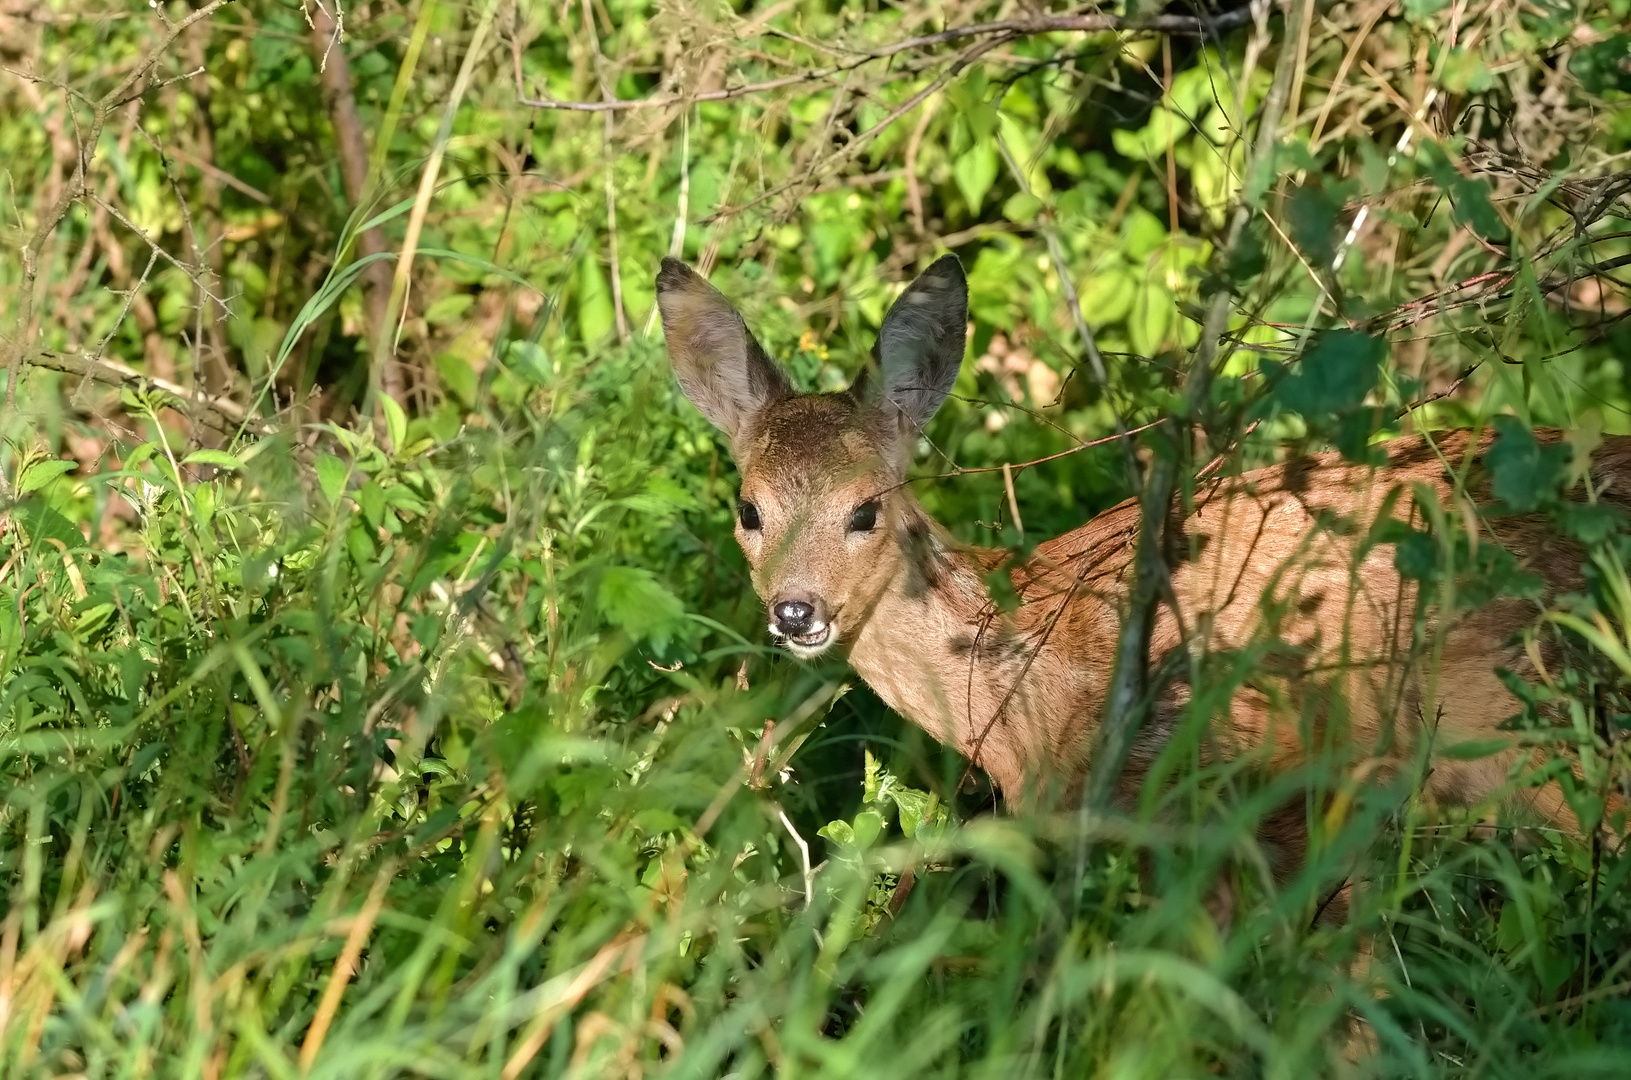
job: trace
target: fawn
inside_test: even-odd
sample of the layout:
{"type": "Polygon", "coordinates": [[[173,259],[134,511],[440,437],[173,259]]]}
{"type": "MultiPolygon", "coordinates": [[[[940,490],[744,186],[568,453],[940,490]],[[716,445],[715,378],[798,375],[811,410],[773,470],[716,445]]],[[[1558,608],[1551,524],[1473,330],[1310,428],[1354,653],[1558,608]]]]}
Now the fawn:
{"type": "MultiPolygon", "coordinates": [[[[797,657],[814,658],[837,646],[886,704],[984,769],[1009,804],[1030,805],[1080,790],[1104,700],[1140,520],[1135,498],[1042,545],[1010,576],[1021,603],[1006,614],[991,601],[986,582],[1006,553],[963,546],[927,515],[903,484],[917,438],[953,387],[966,350],[967,286],[959,261],[949,254],[935,262],[891,305],[872,353],[876,372],[844,393],[797,394],[725,297],[678,259],[663,260],[656,290],[669,354],[685,396],[726,435],[742,477],[736,533],[769,614],[769,632],[797,657]]],[[[1475,504],[1494,501],[1453,481],[1465,455],[1481,456],[1489,442],[1461,433],[1390,441],[1382,468],[1355,465],[1329,452],[1203,484],[1169,547],[1176,610],[1162,606],[1149,653],[1156,658],[1273,643],[1264,662],[1211,726],[1206,754],[1215,761],[1255,752],[1275,776],[1308,760],[1340,718],[1356,775],[1374,776],[1398,767],[1424,748],[1493,737],[1520,705],[1495,673],[1501,666],[1533,682],[1558,653],[1550,638],[1526,648],[1519,635],[1540,613],[1535,600],[1506,597],[1428,625],[1436,656],[1412,648],[1416,588],[1395,569],[1393,545],[1367,541],[1378,515],[1408,516],[1423,490],[1509,552],[1553,594],[1580,588],[1582,551],[1535,514],[1474,522],[1475,504]]],[[[1436,760],[1426,780],[1427,795],[1441,802],[1476,806],[1502,790],[1520,749],[1474,760],[1436,760]]],[[[1127,805],[1176,724],[1190,691],[1178,677],[1159,687],[1121,780],[1119,800],[1127,805]]],[[[1631,504],[1631,436],[1604,439],[1591,469],[1598,499],[1631,504]]],[[[1298,864],[1305,839],[1301,801],[1294,814],[1278,815],[1263,838],[1281,872],[1298,864]]],[[[1541,821],[1574,830],[1573,816],[1555,784],[1521,793],[1541,821]]]]}

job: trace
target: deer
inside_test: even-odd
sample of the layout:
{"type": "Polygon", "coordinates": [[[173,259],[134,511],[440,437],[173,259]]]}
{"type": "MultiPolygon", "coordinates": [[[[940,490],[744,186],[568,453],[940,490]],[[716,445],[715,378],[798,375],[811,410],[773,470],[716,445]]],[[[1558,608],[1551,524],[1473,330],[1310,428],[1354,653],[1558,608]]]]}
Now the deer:
{"type": "MultiPolygon", "coordinates": [[[[963,364],[968,328],[968,286],[958,258],[947,254],[928,266],[888,308],[864,374],[847,391],[799,394],[727,298],[681,260],[663,259],[655,287],[668,354],[684,396],[726,437],[741,479],[735,533],[768,614],[768,634],[794,656],[808,661],[838,649],[887,706],[983,770],[1009,807],[1041,806],[1079,796],[1089,767],[1130,585],[1141,514],[1135,497],[1036,547],[1027,561],[1008,568],[1006,551],[966,546],[927,514],[905,483],[919,438],[950,392],[963,364]],[[987,577],[1006,571],[1019,603],[1007,612],[993,601],[987,577]]],[[[1478,466],[1491,438],[1459,431],[1389,440],[1378,468],[1323,452],[1200,484],[1169,544],[1170,591],[1155,620],[1149,652],[1153,668],[1190,650],[1240,650],[1270,642],[1261,674],[1243,682],[1207,733],[1205,757],[1222,762],[1253,753],[1273,776],[1298,768],[1338,726],[1353,749],[1353,776],[1394,776],[1427,747],[1502,737],[1500,723],[1521,708],[1497,668],[1534,683],[1558,660],[1556,641],[1522,633],[1541,613],[1535,598],[1501,597],[1476,610],[1427,613],[1430,650],[1412,647],[1418,584],[1399,574],[1392,544],[1374,542],[1378,519],[1409,520],[1424,493],[1470,525],[1472,542],[1499,543],[1544,584],[1543,600],[1581,587],[1583,551],[1537,514],[1487,517],[1489,486],[1457,482],[1459,472],[1478,466]]],[[[1515,745],[1475,760],[1434,759],[1422,793],[1436,803],[1481,808],[1498,797],[1521,802],[1544,825],[1579,832],[1558,785],[1517,789],[1508,780],[1525,749],[1515,745]]],[[[1126,809],[1178,723],[1192,691],[1179,676],[1158,687],[1116,789],[1115,802],[1126,809]]],[[[1631,437],[1608,437],[1596,448],[1589,474],[1597,499],[1631,507],[1631,437]]],[[[1306,854],[1306,810],[1299,799],[1293,812],[1271,816],[1261,840],[1279,878],[1306,854]]]]}

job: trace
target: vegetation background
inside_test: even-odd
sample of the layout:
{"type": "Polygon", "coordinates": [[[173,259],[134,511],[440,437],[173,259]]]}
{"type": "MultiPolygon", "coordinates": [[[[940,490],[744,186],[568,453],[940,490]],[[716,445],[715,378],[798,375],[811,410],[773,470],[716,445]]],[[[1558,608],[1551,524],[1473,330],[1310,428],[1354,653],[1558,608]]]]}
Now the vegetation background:
{"type": "MultiPolygon", "coordinates": [[[[1628,431],[1631,67],[1628,0],[1292,0],[1234,8],[1054,8],[1020,2],[694,4],[691,0],[0,0],[0,356],[7,373],[0,556],[0,1072],[7,1076],[1266,1076],[1625,1076],[1631,1059],[1631,862],[1594,841],[1482,827],[1424,805],[1411,782],[1363,789],[1319,820],[1309,870],[1281,889],[1246,874],[1235,920],[1220,928],[1205,903],[1220,873],[1252,864],[1252,825],[1280,795],[1179,765],[1141,819],[1001,816],[965,765],[890,714],[839,663],[802,667],[771,650],[731,532],[734,480],[722,442],[673,387],[652,310],[656,262],[680,254],[712,276],[806,389],[846,385],[895,291],[939,252],[960,254],[973,291],[972,355],[924,450],[918,494],[964,539],[1023,549],[1136,492],[1112,435],[1177,413],[1230,470],[1333,444],[1358,457],[1375,437],[1510,416],[1575,432],[1628,431]],[[1363,882],[1347,926],[1312,918],[1344,880],[1363,882]]],[[[1506,475],[1515,502],[1551,506],[1598,558],[1594,593],[1551,615],[1595,639],[1611,674],[1560,674],[1556,702],[1514,721],[1537,755],[1519,786],[1561,770],[1585,819],[1627,772],[1615,660],[1627,611],[1616,522],[1572,519],[1551,495],[1564,464],[1532,453],[1506,475]]],[[[1447,527],[1398,539],[1400,564],[1450,604],[1515,584],[1447,527]]],[[[1199,444],[1171,422],[1140,435],[1142,460],[1191,483],[1199,444]]]]}

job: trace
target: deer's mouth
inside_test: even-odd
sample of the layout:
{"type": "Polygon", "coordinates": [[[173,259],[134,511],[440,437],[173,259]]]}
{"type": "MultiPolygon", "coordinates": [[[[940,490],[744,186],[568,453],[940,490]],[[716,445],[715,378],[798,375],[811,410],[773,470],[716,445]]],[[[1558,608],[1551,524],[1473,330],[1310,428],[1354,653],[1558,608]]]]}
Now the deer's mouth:
{"type": "Polygon", "coordinates": [[[798,658],[806,660],[813,659],[825,651],[836,638],[834,623],[830,621],[813,627],[805,633],[797,635],[788,635],[771,628],[772,636],[782,643],[798,658]]]}

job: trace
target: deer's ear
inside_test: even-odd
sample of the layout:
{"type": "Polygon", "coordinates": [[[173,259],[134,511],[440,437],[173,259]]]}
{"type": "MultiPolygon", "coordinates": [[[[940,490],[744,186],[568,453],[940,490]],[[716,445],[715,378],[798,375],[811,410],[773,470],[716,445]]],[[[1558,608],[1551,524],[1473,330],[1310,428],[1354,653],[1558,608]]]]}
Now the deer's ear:
{"type": "Polygon", "coordinates": [[[684,393],[700,412],[735,444],[754,415],[767,405],[791,393],[786,378],[752,337],[739,313],[721,293],[680,260],[665,257],[656,279],[657,299],[670,359],[684,393]]]}
{"type": "Polygon", "coordinates": [[[884,318],[874,352],[882,386],[871,387],[912,429],[921,429],[937,411],[957,379],[964,354],[968,312],[967,282],[957,257],[947,254],[936,261],[900,295],[884,318]]]}

